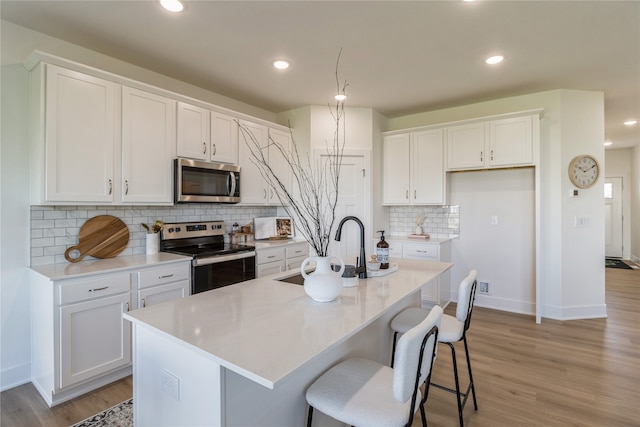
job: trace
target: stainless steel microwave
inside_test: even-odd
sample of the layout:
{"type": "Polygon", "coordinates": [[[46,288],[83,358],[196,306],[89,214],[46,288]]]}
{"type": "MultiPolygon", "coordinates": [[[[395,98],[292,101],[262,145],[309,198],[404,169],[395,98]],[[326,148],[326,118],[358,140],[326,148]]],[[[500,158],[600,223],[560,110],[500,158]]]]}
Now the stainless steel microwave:
{"type": "Polygon", "coordinates": [[[198,161],[189,159],[177,158],[175,162],[174,179],[174,199],[176,203],[236,203],[240,202],[240,166],[219,163],[198,161]]]}

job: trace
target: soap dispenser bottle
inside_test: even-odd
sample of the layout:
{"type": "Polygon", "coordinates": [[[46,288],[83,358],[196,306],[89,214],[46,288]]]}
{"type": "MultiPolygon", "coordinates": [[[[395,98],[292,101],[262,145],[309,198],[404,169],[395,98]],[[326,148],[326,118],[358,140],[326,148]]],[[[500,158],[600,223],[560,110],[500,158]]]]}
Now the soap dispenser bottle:
{"type": "Polygon", "coordinates": [[[376,253],[377,261],[381,263],[380,265],[380,269],[389,269],[389,244],[385,240],[384,234],[384,230],[381,231],[378,231],[378,233],[381,233],[380,241],[376,244],[376,253]]]}

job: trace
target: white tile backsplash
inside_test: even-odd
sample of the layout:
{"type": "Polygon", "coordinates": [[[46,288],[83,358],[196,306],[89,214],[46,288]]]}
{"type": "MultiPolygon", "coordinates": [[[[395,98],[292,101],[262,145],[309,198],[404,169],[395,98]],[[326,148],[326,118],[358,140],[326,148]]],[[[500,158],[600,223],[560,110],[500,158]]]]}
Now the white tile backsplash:
{"type": "Polygon", "coordinates": [[[99,215],[112,215],[118,217],[129,227],[130,239],[126,248],[119,256],[145,253],[146,243],[145,231],[141,223],[152,224],[156,219],[166,223],[173,222],[223,220],[229,233],[234,222],[243,225],[252,222],[254,217],[277,216],[276,207],[246,207],[234,205],[191,204],[162,207],[119,206],[115,207],[87,206],[31,206],[31,266],[67,262],[64,255],[66,249],[77,244],[79,231],[83,224],[89,219],[99,215]]]}
{"type": "Polygon", "coordinates": [[[417,219],[424,214],[425,219],[421,226],[423,233],[427,233],[435,237],[447,237],[453,235],[459,235],[459,206],[414,206],[410,207],[402,206],[391,206],[389,213],[389,236],[402,236],[414,233],[416,226],[417,219]]]}

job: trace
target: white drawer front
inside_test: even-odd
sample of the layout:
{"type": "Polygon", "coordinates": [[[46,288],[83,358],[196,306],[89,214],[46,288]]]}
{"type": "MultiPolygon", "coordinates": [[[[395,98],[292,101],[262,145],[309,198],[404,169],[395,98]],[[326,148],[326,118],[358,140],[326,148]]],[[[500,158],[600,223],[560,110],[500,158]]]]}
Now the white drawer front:
{"type": "Polygon", "coordinates": [[[302,246],[298,245],[299,246],[287,247],[286,250],[286,257],[287,259],[299,257],[305,257],[305,259],[308,255],[308,246],[306,245],[302,246]]]}
{"type": "Polygon", "coordinates": [[[270,249],[266,250],[262,250],[256,251],[256,261],[258,265],[266,263],[281,261],[285,260],[285,252],[284,248],[279,248],[276,250],[270,249]]]}
{"type": "Polygon", "coordinates": [[[60,305],[78,302],[117,294],[130,291],[130,273],[113,275],[66,284],[60,285],[60,305]]]}
{"type": "MultiPolygon", "coordinates": [[[[388,241],[389,247],[389,257],[396,258],[402,258],[403,256],[403,244],[401,243],[396,242],[388,241]]],[[[374,248],[374,252],[375,254],[375,250],[374,248]]]]}
{"type": "Polygon", "coordinates": [[[439,252],[437,245],[427,245],[413,244],[407,243],[403,245],[404,247],[403,258],[424,258],[434,260],[438,260],[439,252]]]}
{"type": "Polygon", "coordinates": [[[138,275],[138,288],[140,289],[149,287],[188,279],[190,272],[190,263],[183,263],[181,264],[174,264],[165,266],[161,266],[143,270],[137,273],[138,275]]]}

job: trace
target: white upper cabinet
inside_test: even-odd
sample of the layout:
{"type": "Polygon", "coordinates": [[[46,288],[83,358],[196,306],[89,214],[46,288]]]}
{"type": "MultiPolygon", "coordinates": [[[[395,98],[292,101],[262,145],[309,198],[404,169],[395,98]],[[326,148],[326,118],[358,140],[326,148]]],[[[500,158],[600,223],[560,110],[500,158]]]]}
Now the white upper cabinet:
{"type": "Polygon", "coordinates": [[[401,135],[386,136],[383,140],[383,200],[384,204],[393,205],[406,205],[410,204],[410,195],[409,197],[411,175],[409,166],[410,164],[410,134],[399,134],[401,135]]]}
{"type": "Polygon", "coordinates": [[[258,205],[263,205],[268,203],[268,186],[259,169],[254,163],[252,151],[259,155],[263,155],[268,159],[268,151],[267,147],[268,139],[268,130],[265,126],[246,121],[240,121],[243,128],[240,132],[238,149],[239,153],[239,161],[238,163],[241,168],[240,188],[241,204],[258,205]]]}
{"type": "Polygon", "coordinates": [[[291,144],[291,137],[289,133],[274,129],[258,124],[242,120],[241,124],[245,130],[240,131],[239,142],[239,164],[241,168],[241,204],[252,205],[281,205],[278,197],[267,181],[267,177],[263,177],[259,169],[252,160],[253,156],[248,144],[257,151],[256,143],[261,149],[260,153],[255,150],[256,154],[262,155],[269,166],[288,189],[291,189],[291,176],[290,167],[280,152],[274,145],[269,143],[270,138],[282,145],[284,149],[290,150],[291,144]]]}
{"type": "Polygon", "coordinates": [[[210,152],[210,111],[206,109],[195,106],[182,102],[177,102],[177,156],[201,160],[209,160],[210,152]]]}
{"type": "Polygon", "coordinates": [[[177,111],[177,156],[206,161],[212,161],[236,164],[238,156],[238,127],[234,117],[182,102],[178,102],[177,111]]]}
{"type": "Polygon", "coordinates": [[[213,161],[234,164],[238,164],[238,125],[235,118],[224,114],[212,111],[210,115],[211,133],[210,159],[213,161]]]}
{"type": "Polygon", "coordinates": [[[483,168],[485,165],[485,128],[484,123],[478,123],[468,124],[447,128],[447,165],[448,169],[472,169],[483,168]]]}
{"type": "Polygon", "coordinates": [[[440,204],[446,203],[445,175],[443,153],[443,129],[434,129],[402,134],[387,136],[383,138],[383,204],[388,205],[417,205],[440,204]]]}
{"type": "Polygon", "coordinates": [[[116,141],[116,100],[121,86],[98,78],[52,65],[41,65],[33,76],[35,84],[33,94],[39,107],[33,128],[36,132],[33,151],[36,161],[32,203],[57,202],[76,202],[111,203],[114,199],[114,160],[116,141]],[[44,134],[40,131],[44,127],[44,134]]]}
{"type": "Polygon", "coordinates": [[[448,170],[476,169],[533,165],[534,159],[534,148],[533,115],[493,120],[456,126],[447,128],[447,164],[448,170]]]}
{"type": "Polygon", "coordinates": [[[489,121],[488,125],[489,141],[489,158],[490,166],[508,166],[529,165],[533,163],[533,145],[532,116],[513,118],[489,121]]]}
{"type": "Polygon", "coordinates": [[[174,100],[128,87],[122,88],[122,201],[128,203],[163,204],[172,203],[173,199],[172,174],[172,162],[175,144],[175,112],[176,104],[174,100]]]}
{"type": "MultiPolygon", "coordinates": [[[[272,170],[273,170],[280,181],[290,193],[292,188],[291,183],[291,166],[280,151],[274,144],[269,144],[269,163],[272,170]]],[[[291,133],[270,128],[269,127],[268,133],[270,140],[276,143],[284,149],[287,154],[291,150],[292,140],[291,133]]],[[[269,195],[269,204],[281,204],[276,194],[270,188],[269,195]]]]}

